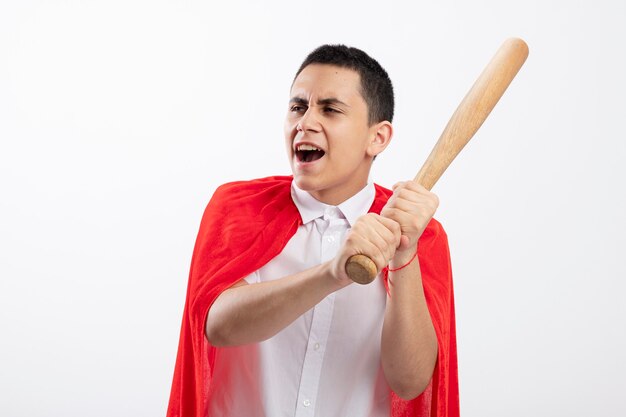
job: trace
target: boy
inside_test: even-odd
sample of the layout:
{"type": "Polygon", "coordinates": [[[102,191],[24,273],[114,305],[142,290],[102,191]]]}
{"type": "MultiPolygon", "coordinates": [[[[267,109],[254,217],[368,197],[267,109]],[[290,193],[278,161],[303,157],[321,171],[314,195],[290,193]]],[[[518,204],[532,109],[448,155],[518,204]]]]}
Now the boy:
{"type": "Polygon", "coordinates": [[[458,416],[453,294],[446,235],[433,216],[438,204],[437,196],[412,181],[397,183],[392,192],[367,181],[373,159],[387,147],[392,137],[393,87],[385,70],[363,51],[341,45],[323,45],[311,53],[302,64],[292,84],[285,126],[285,140],[293,175],[226,184],[218,188],[204,214],[194,252],[178,356],[168,416],[400,416],[458,416]],[[354,285],[345,272],[345,261],[354,254],[367,254],[384,273],[370,285],[354,285]]]}

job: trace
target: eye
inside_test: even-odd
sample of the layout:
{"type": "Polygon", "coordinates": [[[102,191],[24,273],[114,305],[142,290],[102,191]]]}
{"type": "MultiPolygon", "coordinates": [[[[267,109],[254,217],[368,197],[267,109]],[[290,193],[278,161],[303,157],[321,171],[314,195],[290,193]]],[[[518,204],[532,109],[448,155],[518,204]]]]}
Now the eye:
{"type": "Polygon", "coordinates": [[[295,112],[299,112],[303,111],[304,107],[299,105],[295,105],[290,108],[290,111],[295,112]]]}
{"type": "Polygon", "coordinates": [[[339,113],[339,111],[333,108],[329,107],[325,107],[324,110],[326,112],[335,113],[339,113]]]}

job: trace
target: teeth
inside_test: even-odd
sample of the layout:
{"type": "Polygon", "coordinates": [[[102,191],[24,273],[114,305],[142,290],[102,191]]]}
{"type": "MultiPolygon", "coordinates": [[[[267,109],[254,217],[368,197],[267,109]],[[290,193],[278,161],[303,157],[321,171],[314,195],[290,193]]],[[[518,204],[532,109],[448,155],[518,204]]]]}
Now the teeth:
{"type": "Polygon", "coordinates": [[[321,149],[319,149],[311,145],[306,144],[302,144],[297,146],[297,151],[317,151],[321,149]]]}

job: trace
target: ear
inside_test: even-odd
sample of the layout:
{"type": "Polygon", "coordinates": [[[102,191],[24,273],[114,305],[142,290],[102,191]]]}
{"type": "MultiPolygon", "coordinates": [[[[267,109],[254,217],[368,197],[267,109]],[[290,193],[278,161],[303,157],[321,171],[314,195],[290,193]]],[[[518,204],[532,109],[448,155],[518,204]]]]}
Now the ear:
{"type": "Polygon", "coordinates": [[[369,144],[367,150],[368,156],[374,157],[384,151],[389,144],[391,140],[393,133],[393,128],[391,123],[387,121],[382,121],[370,127],[370,131],[369,135],[370,137],[369,144]]]}

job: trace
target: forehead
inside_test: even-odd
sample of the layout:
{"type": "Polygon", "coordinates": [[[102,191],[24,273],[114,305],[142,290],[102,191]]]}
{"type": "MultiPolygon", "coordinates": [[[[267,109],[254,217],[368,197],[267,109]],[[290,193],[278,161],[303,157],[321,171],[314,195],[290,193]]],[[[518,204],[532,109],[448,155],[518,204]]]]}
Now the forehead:
{"type": "Polygon", "coordinates": [[[335,97],[343,101],[349,101],[362,100],[361,94],[360,77],[356,71],[346,68],[325,64],[310,64],[303,69],[294,81],[291,90],[292,97],[300,97],[309,99],[312,95],[319,97],[335,97]]]}

